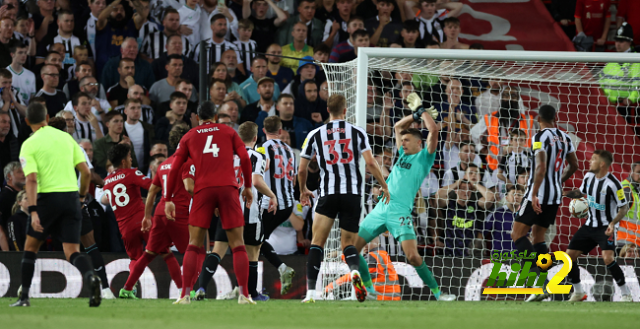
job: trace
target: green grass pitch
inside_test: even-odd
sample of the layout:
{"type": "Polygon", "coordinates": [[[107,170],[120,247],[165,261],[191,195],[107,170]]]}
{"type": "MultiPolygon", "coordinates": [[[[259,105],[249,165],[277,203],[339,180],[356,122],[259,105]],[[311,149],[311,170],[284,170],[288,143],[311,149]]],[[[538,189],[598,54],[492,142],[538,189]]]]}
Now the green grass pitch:
{"type": "Polygon", "coordinates": [[[38,329],[79,328],[97,329],[102,328],[114,329],[177,328],[249,328],[253,329],[272,328],[332,329],[341,328],[405,328],[409,329],[428,328],[440,329],[451,328],[514,328],[599,328],[640,328],[640,303],[567,303],[555,302],[534,304],[518,302],[453,302],[449,303],[427,302],[318,302],[314,304],[302,304],[296,300],[273,300],[255,305],[238,305],[236,301],[223,301],[209,300],[202,302],[194,302],[190,305],[172,305],[172,300],[105,300],[99,308],[89,308],[87,299],[32,299],[30,308],[8,308],[14,298],[0,298],[0,328],[38,329]]]}

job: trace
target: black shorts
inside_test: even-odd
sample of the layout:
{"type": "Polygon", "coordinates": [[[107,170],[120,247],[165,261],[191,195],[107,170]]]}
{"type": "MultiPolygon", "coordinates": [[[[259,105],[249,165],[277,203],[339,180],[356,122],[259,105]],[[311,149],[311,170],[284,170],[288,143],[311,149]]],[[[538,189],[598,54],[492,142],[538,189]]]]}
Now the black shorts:
{"type": "Polygon", "coordinates": [[[522,202],[520,210],[515,220],[515,221],[531,226],[535,225],[547,228],[555,223],[559,205],[541,205],[542,210],[542,214],[537,214],[533,209],[531,201],[524,199],[522,202]]]}
{"type": "Polygon", "coordinates": [[[327,195],[318,199],[315,213],[334,219],[339,218],[339,227],[349,232],[357,233],[359,229],[359,224],[362,214],[361,196],[355,195],[334,195],[327,195]]]}
{"type": "Polygon", "coordinates": [[[264,231],[264,240],[268,239],[273,231],[279,226],[287,220],[291,215],[294,207],[289,207],[282,210],[278,209],[275,214],[267,212],[266,208],[262,210],[262,220],[264,231]]]}
{"type": "MultiPolygon", "coordinates": [[[[254,224],[245,224],[243,233],[243,237],[245,245],[254,246],[258,246],[262,244],[264,240],[264,233],[263,226],[261,222],[254,224]]],[[[228,242],[226,232],[221,225],[221,221],[218,221],[215,234],[214,241],[219,242],[228,242]]]]}
{"type": "Polygon", "coordinates": [[[38,213],[43,232],[35,232],[29,222],[27,234],[43,242],[50,234],[64,243],[69,243],[80,244],[81,229],[83,219],[82,217],[78,192],[54,192],[50,193],[39,193],[37,199],[38,213]]]}
{"type": "Polygon", "coordinates": [[[93,225],[92,219],[89,212],[88,206],[85,205],[84,207],[81,207],[82,220],[81,227],[81,236],[83,236],[93,231],[94,230],[93,225]]]}
{"type": "Polygon", "coordinates": [[[605,233],[607,227],[602,227],[596,228],[585,226],[581,226],[570,241],[568,249],[574,250],[578,250],[585,254],[589,252],[599,245],[602,250],[615,250],[615,244],[613,236],[607,236],[605,233]]]}

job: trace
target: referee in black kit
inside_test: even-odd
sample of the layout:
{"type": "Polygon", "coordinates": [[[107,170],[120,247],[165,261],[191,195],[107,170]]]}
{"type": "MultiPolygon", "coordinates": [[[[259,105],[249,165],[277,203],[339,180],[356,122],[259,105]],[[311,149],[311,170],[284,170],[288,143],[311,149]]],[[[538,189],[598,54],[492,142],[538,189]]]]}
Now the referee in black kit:
{"type": "Polygon", "coordinates": [[[22,291],[17,302],[9,306],[30,306],[29,292],[35,268],[36,254],[43,242],[50,234],[62,241],[66,259],[80,270],[85,280],[90,286],[89,306],[94,307],[99,306],[101,301],[101,281],[94,271],[89,257],[79,252],[82,219],[81,204],[88,190],[90,178],[90,171],[80,147],[69,134],[49,126],[47,110],[41,103],[33,103],[28,106],[26,113],[26,121],[33,133],[23,144],[20,154],[20,161],[26,177],[25,189],[29,204],[28,211],[30,218],[21,269],[22,291]],[[77,178],[74,168],[80,172],[81,180],[80,192],[78,191],[77,178]]]}

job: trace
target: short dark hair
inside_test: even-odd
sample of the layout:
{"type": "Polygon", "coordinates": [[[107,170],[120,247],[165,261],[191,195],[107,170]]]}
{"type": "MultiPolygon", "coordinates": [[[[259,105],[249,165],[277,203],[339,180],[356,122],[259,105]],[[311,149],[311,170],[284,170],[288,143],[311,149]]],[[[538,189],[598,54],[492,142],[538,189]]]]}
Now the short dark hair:
{"type": "MultiPolygon", "coordinates": [[[[284,98],[288,98],[294,101],[295,103],[295,97],[294,99],[293,95],[286,93],[281,93],[277,101],[277,103],[280,103],[284,98]]],[[[306,80],[309,81],[313,82],[313,80],[306,80]]],[[[305,84],[302,85],[306,85],[306,82],[305,84]]]]}
{"type": "Polygon", "coordinates": [[[135,64],[134,60],[133,60],[129,58],[124,58],[120,59],[120,60],[118,64],[118,68],[120,68],[123,62],[129,62],[134,63],[134,67],[135,65],[135,64]]]}
{"type": "Polygon", "coordinates": [[[338,94],[334,94],[330,96],[329,97],[327,101],[328,112],[333,115],[336,116],[340,116],[343,112],[343,111],[346,107],[346,99],[344,95],[338,94]]]}
{"type": "Polygon", "coordinates": [[[169,133],[169,145],[172,149],[176,149],[182,137],[189,131],[189,127],[184,123],[178,123],[180,124],[175,124],[172,128],[169,133]]]}
{"type": "Polygon", "coordinates": [[[247,121],[239,126],[238,131],[238,133],[240,137],[243,142],[251,142],[256,135],[257,137],[258,129],[258,125],[255,123],[251,121],[247,121]]]}
{"type": "Polygon", "coordinates": [[[0,68],[0,77],[6,78],[8,79],[12,79],[12,72],[5,68],[0,68]]]}
{"type": "Polygon", "coordinates": [[[320,52],[320,53],[329,54],[331,53],[331,48],[325,44],[321,42],[319,46],[318,44],[315,48],[314,46],[314,54],[320,52]]]}
{"type": "Polygon", "coordinates": [[[84,97],[90,100],[92,99],[87,93],[83,92],[77,92],[72,99],[72,104],[73,106],[77,106],[81,97],[84,97]]]}
{"type": "Polygon", "coordinates": [[[431,3],[435,3],[438,1],[436,0],[420,0],[419,3],[420,4],[424,3],[422,2],[431,3]]]}
{"type": "Polygon", "coordinates": [[[369,38],[369,35],[366,30],[362,29],[358,29],[360,30],[356,30],[352,35],[352,37],[354,40],[360,37],[365,37],[369,38]]]}
{"type": "Polygon", "coordinates": [[[131,145],[123,143],[119,143],[111,147],[111,148],[107,153],[107,157],[113,166],[117,168],[121,166],[123,160],[128,156],[131,151],[131,145]]]}
{"type": "Polygon", "coordinates": [[[47,116],[47,111],[46,107],[42,104],[38,102],[34,102],[29,104],[26,111],[26,118],[29,124],[37,124],[41,123],[45,121],[47,116]]]}
{"type": "Polygon", "coordinates": [[[263,55],[259,55],[255,57],[251,60],[251,66],[253,66],[257,59],[258,60],[264,60],[266,64],[267,63],[269,62],[267,61],[266,57],[262,56],[263,55]]]}
{"type": "Polygon", "coordinates": [[[141,100],[133,98],[127,98],[125,102],[124,103],[124,108],[126,108],[132,103],[142,104],[141,100]]]}
{"type": "Polygon", "coordinates": [[[378,3],[386,3],[394,6],[395,7],[396,7],[396,3],[395,0],[378,0],[378,3]]]}
{"type": "Polygon", "coordinates": [[[42,104],[46,103],[46,99],[45,98],[41,96],[36,96],[38,97],[33,97],[29,100],[29,104],[27,105],[30,105],[34,103],[38,103],[42,104]]]}
{"type": "Polygon", "coordinates": [[[508,134],[512,137],[524,136],[525,138],[527,135],[525,131],[521,129],[517,128],[513,129],[508,134]]]}
{"type": "Polygon", "coordinates": [[[74,13],[68,10],[62,9],[60,10],[59,10],[57,15],[58,17],[58,18],[63,15],[72,15],[73,17],[74,13]]]}
{"type": "Polygon", "coordinates": [[[467,166],[468,168],[466,169],[471,168],[475,168],[480,169],[480,168],[477,164],[473,163],[469,163],[467,166]]]}
{"type": "Polygon", "coordinates": [[[225,19],[226,21],[226,17],[223,14],[219,13],[214,15],[213,15],[210,20],[210,24],[212,24],[216,21],[220,19],[225,19]]]}
{"type": "Polygon", "coordinates": [[[556,110],[553,106],[549,105],[544,105],[539,108],[539,115],[543,122],[551,123],[554,122],[556,114],[556,110]]]}
{"type": "Polygon", "coordinates": [[[515,190],[522,192],[525,192],[525,190],[523,186],[521,185],[517,185],[517,184],[515,185],[511,185],[510,188],[507,189],[507,194],[512,191],[515,190]]]}
{"type": "Polygon", "coordinates": [[[174,54],[167,56],[167,65],[172,61],[170,60],[174,59],[178,60],[183,61],[182,55],[174,54]]]}
{"type": "Polygon", "coordinates": [[[209,89],[212,89],[214,85],[214,84],[218,82],[223,84],[223,86],[224,84],[226,89],[227,87],[227,86],[224,80],[218,79],[211,79],[210,83],[209,84],[209,89]]]}
{"type": "Polygon", "coordinates": [[[165,9],[162,16],[162,20],[169,14],[178,14],[179,16],[179,12],[176,9],[172,7],[169,7],[165,9]]]}
{"type": "MultiPolygon", "coordinates": [[[[347,24],[348,26],[351,22],[356,21],[360,21],[364,23],[364,19],[360,16],[353,16],[348,20],[347,24]]],[[[336,3],[338,2],[337,0],[336,3]]]]}
{"type": "Polygon", "coordinates": [[[416,20],[412,19],[408,19],[403,22],[403,29],[407,32],[415,32],[419,31],[419,24],[416,20]]]}
{"type": "Polygon", "coordinates": [[[597,155],[603,160],[607,163],[608,166],[612,164],[613,162],[613,157],[612,153],[606,150],[600,149],[593,151],[594,156],[595,155],[597,155]]]}
{"type": "Polygon", "coordinates": [[[422,140],[422,134],[420,130],[415,128],[409,128],[401,131],[400,134],[402,136],[408,134],[412,135],[417,138],[421,140],[422,140]]]}
{"type": "Polygon", "coordinates": [[[454,17],[449,17],[443,20],[445,21],[442,22],[442,26],[446,26],[447,24],[448,23],[460,26],[460,20],[458,18],[454,17]]]}
{"type": "Polygon", "coordinates": [[[48,51],[45,57],[45,61],[46,60],[50,58],[50,56],[55,55],[61,56],[60,53],[59,53],[55,51],[48,51]]]}
{"type": "Polygon", "coordinates": [[[175,100],[180,99],[188,100],[185,94],[181,92],[177,91],[174,91],[170,96],[170,103],[173,103],[175,100]]]}
{"type": "Polygon", "coordinates": [[[469,49],[482,50],[486,49],[485,48],[484,45],[483,45],[480,43],[472,43],[469,47],[469,49]]]}
{"type": "Polygon", "coordinates": [[[463,146],[467,146],[474,147],[475,150],[475,145],[472,141],[468,140],[461,140],[459,144],[459,149],[462,149],[463,146]]]}
{"type": "MultiPolygon", "coordinates": [[[[197,113],[200,120],[209,120],[214,118],[216,114],[216,106],[213,102],[209,101],[204,101],[206,102],[201,103],[197,110],[197,113]]],[[[222,80],[217,80],[220,81],[222,80]]]]}
{"type": "Polygon", "coordinates": [[[60,117],[54,117],[49,120],[48,125],[59,130],[66,132],[66,122],[64,118],[60,117]]]}
{"type": "Polygon", "coordinates": [[[105,116],[105,121],[103,122],[107,123],[110,122],[113,118],[117,116],[121,116],[123,119],[124,117],[120,112],[116,111],[109,111],[105,116]]]}
{"type": "Polygon", "coordinates": [[[85,66],[90,66],[93,72],[93,68],[92,68],[90,63],[88,61],[84,61],[82,62],[77,64],[75,68],[75,71],[76,73],[80,71],[81,67],[82,66],[87,65],[85,66]]]}
{"type": "Polygon", "coordinates": [[[313,3],[315,6],[315,0],[300,0],[299,4],[298,5],[298,6],[302,5],[303,2],[313,3]]]}
{"type": "Polygon", "coordinates": [[[18,48],[27,48],[27,45],[16,39],[9,43],[9,49],[10,53],[16,53],[18,48]]]}
{"type": "Polygon", "coordinates": [[[263,124],[266,131],[267,132],[273,134],[277,133],[282,127],[282,123],[280,118],[277,116],[270,116],[265,119],[263,124]]]}

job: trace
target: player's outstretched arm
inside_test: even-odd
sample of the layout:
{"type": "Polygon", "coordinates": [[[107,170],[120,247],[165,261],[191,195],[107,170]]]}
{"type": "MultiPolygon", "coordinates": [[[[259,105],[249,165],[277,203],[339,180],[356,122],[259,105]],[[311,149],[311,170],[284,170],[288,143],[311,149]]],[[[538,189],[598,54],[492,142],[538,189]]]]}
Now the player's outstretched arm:
{"type": "Polygon", "coordinates": [[[380,169],[379,165],[373,156],[370,150],[368,150],[361,153],[365,161],[367,169],[371,172],[374,177],[381,187],[382,201],[388,204],[390,200],[390,196],[389,192],[388,187],[380,169]]]}
{"type": "Polygon", "coordinates": [[[578,161],[577,157],[574,152],[567,154],[567,159],[568,165],[564,172],[563,173],[561,179],[562,183],[563,183],[571,177],[575,172],[578,168],[578,161]]]}

